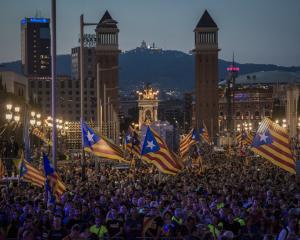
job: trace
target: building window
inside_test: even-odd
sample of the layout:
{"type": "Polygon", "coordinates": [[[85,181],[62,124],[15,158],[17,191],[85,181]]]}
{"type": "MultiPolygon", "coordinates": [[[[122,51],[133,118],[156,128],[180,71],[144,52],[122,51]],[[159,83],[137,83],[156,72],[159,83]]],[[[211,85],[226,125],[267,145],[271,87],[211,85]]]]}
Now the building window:
{"type": "Polygon", "coordinates": [[[35,86],[35,82],[33,81],[31,81],[31,88],[34,88],[35,86]]]}
{"type": "Polygon", "coordinates": [[[38,84],[38,88],[42,88],[42,81],[39,81],[38,84]]]}
{"type": "Polygon", "coordinates": [[[50,88],[50,81],[46,81],[46,88],[50,88]]]}
{"type": "Polygon", "coordinates": [[[63,82],[62,80],[60,85],[62,89],[63,87],[64,89],[65,85],[64,80],[63,82]]]}

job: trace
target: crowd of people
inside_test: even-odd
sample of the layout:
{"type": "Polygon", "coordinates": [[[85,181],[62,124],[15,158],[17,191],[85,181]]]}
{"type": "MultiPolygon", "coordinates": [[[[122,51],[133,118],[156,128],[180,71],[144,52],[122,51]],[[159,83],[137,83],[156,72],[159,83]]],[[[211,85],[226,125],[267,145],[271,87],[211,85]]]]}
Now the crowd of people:
{"type": "Polygon", "coordinates": [[[212,156],[204,156],[201,172],[197,166],[187,168],[175,176],[167,176],[159,173],[152,167],[142,165],[137,168],[122,169],[111,166],[101,164],[99,169],[91,162],[87,170],[87,180],[81,180],[79,163],[72,162],[59,166],[58,170],[60,175],[67,186],[67,190],[56,203],[47,202],[47,197],[44,190],[23,182],[2,182],[0,202],[0,240],[7,239],[73,240],[78,239],[176,239],[196,240],[227,239],[256,240],[264,239],[295,240],[300,238],[300,201],[299,182],[296,176],[285,172],[260,158],[254,158],[246,161],[240,157],[212,156]]]}

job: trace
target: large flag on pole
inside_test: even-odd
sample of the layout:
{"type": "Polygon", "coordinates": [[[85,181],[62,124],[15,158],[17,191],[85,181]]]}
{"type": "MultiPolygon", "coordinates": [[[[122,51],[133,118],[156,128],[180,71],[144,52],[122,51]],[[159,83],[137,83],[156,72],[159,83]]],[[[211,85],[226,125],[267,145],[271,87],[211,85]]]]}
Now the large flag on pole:
{"type": "Polygon", "coordinates": [[[204,141],[205,142],[209,144],[211,143],[208,132],[206,125],[203,123],[203,127],[201,129],[200,127],[199,134],[202,138],[204,141]]]}
{"type": "Polygon", "coordinates": [[[159,171],[168,174],[175,175],[180,172],[182,167],[181,166],[174,157],[176,156],[170,151],[169,150],[167,146],[161,138],[149,127],[148,126],[147,130],[142,149],[141,156],[142,154],[142,159],[148,162],[153,164],[157,167],[159,171]]]}
{"type": "Polygon", "coordinates": [[[138,157],[140,157],[141,148],[140,143],[139,137],[137,132],[130,126],[126,135],[125,140],[125,147],[128,152],[138,157]]]}
{"type": "Polygon", "coordinates": [[[242,147],[246,145],[251,145],[251,144],[253,140],[254,134],[252,132],[248,132],[244,130],[241,131],[241,132],[237,134],[236,139],[237,144],[242,147]]]}
{"type": "Polygon", "coordinates": [[[179,150],[181,158],[183,159],[187,157],[189,152],[190,152],[190,149],[192,146],[200,141],[200,138],[198,132],[197,133],[196,129],[192,129],[180,142],[180,145],[179,150]]]}
{"type": "Polygon", "coordinates": [[[274,164],[287,171],[294,174],[295,172],[295,163],[290,146],[289,138],[287,130],[269,119],[270,118],[265,118],[261,123],[254,137],[251,150],[274,164]]]}
{"type": "Polygon", "coordinates": [[[47,155],[44,153],[43,152],[43,156],[44,172],[46,177],[45,182],[46,191],[49,193],[49,192],[55,196],[57,200],[59,200],[62,194],[66,191],[66,187],[58,174],[55,170],[50,163],[50,162],[47,155]]]}
{"type": "Polygon", "coordinates": [[[24,154],[22,153],[21,159],[15,160],[14,161],[14,162],[16,166],[19,171],[19,177],[26,181],[30,182],[34,185],[38,186],[39,187],[43,187],[45,183],[45,179],[46,179],[43,173],[39,170],[32,166],[31,164],[24,160],[24,154]]]}
{"type": "Polygon", "coordinates": [[[124,153],[122,149],[114,144],[104,137],[96,134],[93,129],[88,126],[85,122],[82,122],[81,126],[82,134],[82,142],[84,150],[93,154],[97,156],[113,160],[116,160],[128,163],[128,161],[124,159],[124,153]]]}

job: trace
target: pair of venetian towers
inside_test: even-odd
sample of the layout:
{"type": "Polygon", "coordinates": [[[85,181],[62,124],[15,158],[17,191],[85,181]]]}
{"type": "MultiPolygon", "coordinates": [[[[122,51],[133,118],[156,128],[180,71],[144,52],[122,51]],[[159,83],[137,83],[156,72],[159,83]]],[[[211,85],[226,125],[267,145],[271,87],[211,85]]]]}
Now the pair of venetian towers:
{"type": "MultiPolygon", "coordinates": [[[[218,133],[218,54],[219,50],[218,45],[218,27],[210,15],[207,10],[205,10],[194,30],[195,46],[193,52],[195,56],[195,88],[194,90],[196,103],[195,106],[195,119],[193,127],[200,128],[204,124],[205,124],[212,139],[218,133]]],[[[117,22],[111,16],[107,10],[95,29],[97,41],[96,46],[96,61],[100,66],[101,69],[116,69],[113,71],[103,71],[101,76],[102,82],[99,86],[101,92],[103,92],[104,83],[109,89],[116,89],[108,92],[107,95],[111,100],[114,110],[118,109],[118,68],[114,68],[118,65],[118,60],[120,51],[118,47],[118,34],[119,30],[117,26],[117,22]]],[[[105,99],[101,99],[102,103],[105,99]]]]}

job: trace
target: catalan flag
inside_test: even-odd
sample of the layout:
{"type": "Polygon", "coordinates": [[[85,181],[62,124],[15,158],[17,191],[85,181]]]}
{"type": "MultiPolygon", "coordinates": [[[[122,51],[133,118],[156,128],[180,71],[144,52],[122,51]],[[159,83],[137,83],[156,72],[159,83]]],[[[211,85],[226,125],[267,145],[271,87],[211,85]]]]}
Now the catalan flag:
{"type": "Polygon", "coordinates": [[[254,134],[252,132],[248,132],[244,130],[242,130],[238,135],[237,133],[236,140],[237,144],[241,147],[248,145],[252,145],[251,144],[253,140],[254,134]]]}
{"type": "Polygon", "coordinates": [[[136,155],[134,156],[140,157],[141,148],[140,143],[139,137],[137,132],[130,126],[126,135],[125,140],[125,147],[127,151],[131,154],[136,155]]]}
{"type": "Polygon", "coordinates": [[[185,159],[188,155],[189,151],[190,153],[190,148],[195,144],[200,141],[199,135],[197,131],[194,129],[193,129],[185,136],[184,136],[180,142],[179,152],[182,159],[185,159]]]}
{"type": "Polygon", "coordinates": [[[52,167],[47,155],[44,152],[43,154],[43,158],[44,170],[46,178],[45,181],[45,185],[46,191],[52,195],[52,194],[57,198],[55,199],[59,200],[62,194],[66,191],[66,187],[58,174],[53,167],[52,167]]]}
{"type": "Polygon", "coordinates": [[[261,123],[254,137],[251,148],[252,151],[273,163],[283,169],[291,173],[295,174],[295,163],[290,146],[289,138],[287,130],[269,119],[270,118],[265,118],[261,123]]]}
{"type": "Polygon", "coordinates": [[[31,164],[24,160],[24,154],[22,153],[21,159],[15,160],[14,162],[16,166],[19,171],[19,177],[26,181],[27,181],[39,187],[43,187],[45,183],[45,177],[43,173],[39,170],[32,166],[31,164]]]}
{"type": "Polygon", "coordinates": [[[208,132],[207,128],[205,124],[204,123],[202,129],[201,127],[199,133],[204,142],[208,143],[209,144],[211,143],[208,132]]]}
{"type": "Polygon", "coordinates": [[[175,175],[181,171],[182,167],[176,158],[174,154],[170,151],[165,143],[160,137],[157,133],[156,133],[149,127],[148,126],[145,138],[143,143],[143,147],[141,153],[143,160],[144,160],[155,165],[158,169],[160,171],[167,174],[175,175]]]}
{"type": "Polygon", "coordinates": [[[82,142],[84,150],[93,154],[97,156],[113,160],[116,160],[128,163],[128,161],[124,159],[124,153],[122,149],[114,144],[104,137],[96,134],[93,129],[89,127],[86,123],[82,122],[81,126],[82,134],[82,142]]]}

